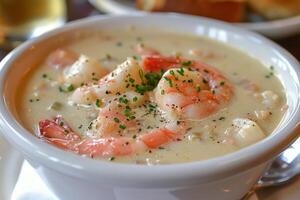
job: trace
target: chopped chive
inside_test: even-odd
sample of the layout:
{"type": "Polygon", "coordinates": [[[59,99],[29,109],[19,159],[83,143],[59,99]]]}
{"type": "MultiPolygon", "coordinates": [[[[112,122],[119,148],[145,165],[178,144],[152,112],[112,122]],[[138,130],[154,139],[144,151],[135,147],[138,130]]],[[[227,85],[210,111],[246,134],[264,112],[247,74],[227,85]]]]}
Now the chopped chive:
{"type": "Polygon", "coordinates": [[[120,103],[128,104],[128,99],[124,98],[125,97],[120,97],[119,100],[120,103]]]}
{"type": "Polygon", "coordinates": [[[197,84],[196,87],[196,91],[199,92],[200,92],[201,89],[199,84],[197,84]]]}
{"type": "Polygon", "coordinates": [[[101,107],[101,101],[98,99],[97,98],[95,104],[97,107],[101,107]]]}
{"type": "Polygon", "coordinates": [[[115,159],[115,157],[111,157],[110,156],[109,161],[114,161],[115,159]]]}
{"type": "Polygon", "coordinates": [[[187,67],[191,65],[192,63],[192,62],[188,60],[189,61],[183,61],[181,64],[185,67],[187,67]]]}
{"type": "Polygon", "coordinates": [[[164,77],[164,79],[168,82],[170,87],[173,87],[173,84],[171,79],[167,77],[164,77]]]}
{"type": "Polygon", "coordinates": [[[119,41],[120,42],[118,42],[115,44],[119,47],[123,46],[123,43],[119,41]]]}
{"type": "Polygon", "coordinates": [[[126,127],[125,125],[121,124],[120,123],[119,128],[124,130],[126,127]]]}
{"type": "Polygon", "coordinates": [[[177,69],[177,73],[178,73],[182,76],[184,76],[184,69],[181,67],[178,71],[177,69]]]}
{"type": "Polygon", "coordinates": [[[133,102],[135,102],[139,99],[136,97],[137,96],[133,97],[133,102]]]}
{"type": "Polygon", "coordinates": [[[121,121],[119,119],[115,117],[114,120],[114,122],[119,123],[121,121]]]}
{"type": "Polygon", "coordinates": [[[74,87],[71,83],[68,87],[67,85],[67,91],[70,92],[74,90],[74,87]]]}
{"type": "Polygon", "coordinates": [[[135,81],[134,79],[130,78],[129,77],[129,82],[132,83],[136,82],[135,81]]]}

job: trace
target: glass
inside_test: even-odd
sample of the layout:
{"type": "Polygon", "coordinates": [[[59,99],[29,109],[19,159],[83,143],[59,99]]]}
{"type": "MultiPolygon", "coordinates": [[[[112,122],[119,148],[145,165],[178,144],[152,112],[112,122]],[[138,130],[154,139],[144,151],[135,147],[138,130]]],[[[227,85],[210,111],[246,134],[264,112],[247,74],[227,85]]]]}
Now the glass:
{"type": "Polygon", "coordinates": [[[29,38],[34,37],[59,26],[65,23],[66,19],[65,18],[66,14],[65,1],[63,0],[0,0],[0,42],[3,46],[8,41],[12,42],[17,41],[23,41],[29,38]]]}

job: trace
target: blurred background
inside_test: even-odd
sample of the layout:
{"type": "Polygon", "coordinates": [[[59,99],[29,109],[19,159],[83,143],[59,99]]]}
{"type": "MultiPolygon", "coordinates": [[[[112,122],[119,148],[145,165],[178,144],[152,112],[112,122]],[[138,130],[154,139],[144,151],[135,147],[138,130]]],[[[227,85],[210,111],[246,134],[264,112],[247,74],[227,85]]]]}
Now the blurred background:
{"type": "Polygon", "coordinates": [[[0,59],[4,57],[7,53],[24,41],[37,36],[52,29],[62,26],[67,22],[86,17],[107,14],[124,14],[136,12],[177,12],[208,17],[218,19],[262,33],[269,37],[292,53],[300,61],[300,0],[88,0],[0,0],[0,59]]]}

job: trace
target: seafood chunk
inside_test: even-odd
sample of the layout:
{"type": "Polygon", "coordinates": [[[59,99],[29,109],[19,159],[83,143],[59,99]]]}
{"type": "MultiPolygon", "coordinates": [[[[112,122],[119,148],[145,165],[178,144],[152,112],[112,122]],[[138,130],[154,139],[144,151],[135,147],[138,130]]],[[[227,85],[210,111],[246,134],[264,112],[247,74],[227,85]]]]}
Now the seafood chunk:
{"type": "Polygon", "coordinates": [[[245,118],[237,118],[233,120],[234,130],[234,134],[233,136],[236,144],[241,147],[247,146],[265,138],[265,135],[261,128],[253,121],[245,118]]]}
{"type": "Polygon", "coordinates": [[[267,90],[261,93],[261,94],[263,98],[262,103],[268,108],[273,108],[277,105],[278,105],[280,99],[278,95],[274,92],[270,90],[267,90]]]}
{"type": "Polygon", "coordinates": [[[95,60],[84,55],[81,55],[77,61],[69,67],[64,70],[64,81],[67,83],[72,84],[75,86],[80,86],[80,85],[85,83],[90,82],[93,80],[97,80],[101,78],[107,74],[108,70],[104,68],[95,60]]]}
{"type": "Polygon", "coordinates": [[[87,96],[93,98],[93,99],[97,98],[101,100],[101,99],[106,98],[112,96],[119,95],[125,92],[135,90],[135,86],[133,86],[142,82],[140,75],[140,71],[142,70],[134,59],[128,58],[125,62],[120,65],[113,71],[104,77],[100,79],[98,83],[96,84],[81,87],[76,89],[70,99],[76,103],[80,103],[87,102],[86,100],[87,96]]]}

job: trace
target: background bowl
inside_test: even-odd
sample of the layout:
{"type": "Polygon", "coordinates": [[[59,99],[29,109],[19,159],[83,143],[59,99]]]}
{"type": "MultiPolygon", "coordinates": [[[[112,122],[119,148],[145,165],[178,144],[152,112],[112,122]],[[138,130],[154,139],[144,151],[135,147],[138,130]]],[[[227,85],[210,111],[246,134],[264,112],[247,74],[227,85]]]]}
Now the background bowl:
{"type": "MultiPolygon", "coordinates": [[[[251,22],[231,23],[234,25],[244,28],[248,30],[257,32],[274,39],[283,38],[294,35],[300,32],[300,15],[296,16],[290,17],[287,18],[265,21],[251,22]]],[[[135,6],[135,0],[89,0],[96,8],[106,13],[115,14],[131,14],[134,12],[144,12],[142,11],[138,11],[135,6]]]]}
{"type": "Polygon", "coordinates": [[[22,45],[9,54],[1,63],[0,76],[0,92],[3,96],[0,100],[0,109],[1,129],[8,141],[23,154],[26,159],[31,163],[49,186],[62,199],[99,199],[99,196],[103,199],[162,199],[166,200],[185,199],[214,199],[231,200],[241,198],[257,180],[264,171],[272,159],[297,137],[296,128],[300,118],[299,101],[300,88],[299,77],[299,64],[290,54],[274,43],[256,34],[233,27],[225,23],[204,18],[170,14],[137,14],[135,15],[113,16],[103,16],[81,20],[43,35],[22,45]],[[241,150],[224,156],[202,161],[180,164],[149,166],[113,163],[104,161],[98,161],[82,157],[61,150],[45,143],[36,138],[20,125],[16,104],[17,87],[21,84],[22,78],[30,66],[34,66],[43,61],[44,57],[52,50],[63,45],[65,41],[76,39],[79,32],[87,30],[91,31],[104,29],[114,31],[127,26],[134,26],[141,29],[151,30],[156,29],[163,31],[196,35],[210,38],[232,46],[259,60],[267,66],[273,65],[276,69],[278,76],[287,92],[287,100],[289,108],[284,118],[271,136],[257,143],[241,150]]]}

